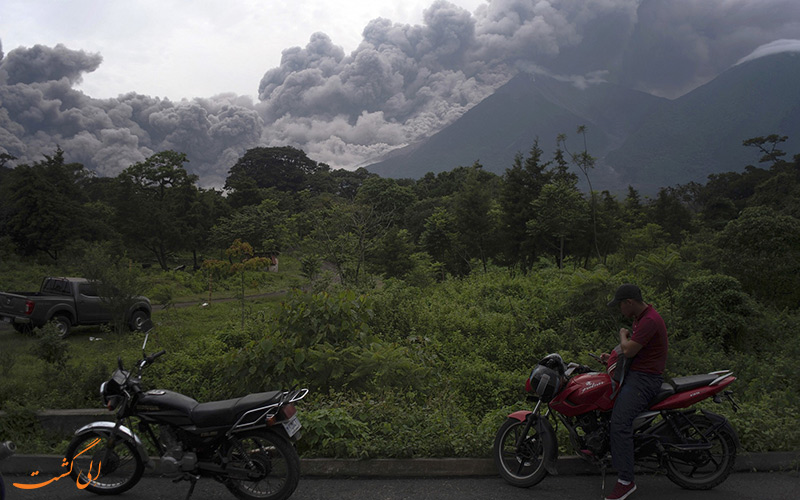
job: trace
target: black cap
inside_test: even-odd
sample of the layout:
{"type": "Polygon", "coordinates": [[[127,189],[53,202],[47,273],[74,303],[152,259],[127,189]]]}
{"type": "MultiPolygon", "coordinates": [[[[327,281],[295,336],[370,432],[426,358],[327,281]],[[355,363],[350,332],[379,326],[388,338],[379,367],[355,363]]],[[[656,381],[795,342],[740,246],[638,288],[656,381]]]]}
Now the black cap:
{"type": "Polygon", "coordinates": [[[617,306],[622,300],[633,299],[641,302],[643,301],[641,291],[638,286],[631,284],[623,284],[617,289],[613,300],[608,303],[609,307],[617,306]]]}

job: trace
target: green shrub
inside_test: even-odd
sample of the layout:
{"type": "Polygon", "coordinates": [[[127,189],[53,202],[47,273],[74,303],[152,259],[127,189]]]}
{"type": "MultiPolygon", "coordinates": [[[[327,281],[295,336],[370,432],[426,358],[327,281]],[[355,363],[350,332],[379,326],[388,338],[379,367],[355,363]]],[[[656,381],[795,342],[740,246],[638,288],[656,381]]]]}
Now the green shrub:
{"type": "Polygon", "coordinates": [[[676,301],[680,316],[681,328],[690,335],[700,335],[706,343],[720,346],[727,351],[745,344],[747,334],[752,323],[759,320],[760,316],[753,301],[742,289],[741,285],[735,278],[724,275],[712,275],[690,278],[679,290],[676,301]]]}
{"type": "Polygon", "coordinates": [[[306,457],[362,458],[362,444],[371,440],[368,425],[353,418],[348,412],[341,408],[321,408],[315,410],[303,411],[300,418],[303,425],[303,437],[298,443],[299,451],[306,457]]]}
{"type": "Polygon", "coordinates": [[[66,369],[67,362],[70,358],[69,344],[66,340],[61,338],[57,327],[54,322],[50,322],[41,328],[35,330],[37,340],[32,350],[32,353],[56,369],[63,371],[66,369]]]}

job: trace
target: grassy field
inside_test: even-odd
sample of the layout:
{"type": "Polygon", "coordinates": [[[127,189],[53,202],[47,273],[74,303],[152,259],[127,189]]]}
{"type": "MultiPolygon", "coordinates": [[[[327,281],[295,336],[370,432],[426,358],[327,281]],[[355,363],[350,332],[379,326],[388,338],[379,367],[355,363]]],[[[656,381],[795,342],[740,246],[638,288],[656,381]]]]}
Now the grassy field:
{"type": "MultiPolygon", "coordinates": [[[[98,392],[100,384],[108,378],[117,365],[118,356],[128,368],[142,357],[144,334],[137,332],[116,333],[109,325],[74,327],[67,339],[41,337],[41,329],[30,335],[18,334],[8,323],[0,323],[0,409],[6,412],[0,419],[0,435],[14,439],[22,453],[64,451],[64,436],[49,435],[37,427],[34,412],[44,409],[79,408],[97,408],[102,404],[98,392]]],[[[149,354],[165,348],[169,352],[145,377],[145,381],[180,384],[184,387],[164,386],[175,391],[195,386],[197,394],[187,394],[203,401],[205,384],[200,373],[193,376],[199,380],[185,380],[186,367],[207,350],[214,350],[229,332],[236,331],[244,318],[264,317],[274,310],[290,289],[307,286],[308,281],[299,275],[299,263],[289,257],[281,259],[281,273],[260,272],[247,274],[245,282],[245,300],[241,300],[241,279],[237,276],[211,283],[212,289],[210,294],[208,277],[201,272],[147,270],[141,274],[153,306],[154,329],[146,346],[149,354]]],[[[7,260],[0,263],[0,291],[34,291],[44,276],[80,276],[73,266],[40,265],[7,260]]]]}
{"type": "MultiPolygon", "coordinates": [[[[309,284],[291,272],[251,277],[244,302],[236,299],[236,282],[220,283],[206,307],[202,280],[194,273],[153,273],[149,282],[155,293],[169,288],[169,307],[154,310],[155,327],[146,351],[167,350],[167,354],[146,371],[147,388],[168,388],[204,402],[298,385],[312,390],[301,406],[304,431],[299,447],[303,456],[367,458],[488,456],[495,430],[509,412],[528,407],[522,387],[531,366],[546,353],[559,352],[569,360],[590,363],[585,353],[609,346],[616,321],[604,306],[613,278],[605,271],[562,271],[552,267],[524,277],[499,271],[448,280],[423,289],[390,279],[364,294],[334,286],[319,294],[285,294],[281,291],[309,284]]],[[[717,334],[718,320],[709,334],[692,315],[688,320],[665,306],[671,325],[669,376],[682,376],[725,368],[734,370],[739,380],[734,388],[743,408],[735,414],[727,408],[712,408],[730,418],[746,451],[795,450],[800,442],[795,418],[798,409],[796,367],[800,317],[789,311],[762,317],[756,321],[723,304],[713,317],[743,326],[738,342],[726,346],[717,334]],[[780,345],[768,339],[784,339],[780,345]]],[[[115,333],[107,328],[79,328],[66,339],[21,335],[6,326],[0,329],[0,410],[0,439],[14,439],[23,453],[62,453],[65,436],[51,436],[36,428],[35,411],[48,408],[99,408],[98,386],[111,375],[119,355],[128,367],[141,357],[142,333],[115,333]]],[[[667,298],[653,294],[656,303],[670,303],[667,298]]],[[[566,445],[567,435],[558,437],[566,445]]]]}
{"type": "MultiPolygon", "coordinates": [[[[0,430],[9,436],[13,434],[21,453],[45,453],[65,448],[64,436],[52,436],[36,428],[31,416],[36,410],[58,408],[98,408],[102,405],[98,391],[100,385],[116,369],[118,356],[128,368],[142,357],[142,345],[145,335],[139,332],[117,334],[106,326],[88,326],[75,328],[61,346],[64,357],[63,365],[46,361],[40,358],[41,340],[35,336],[19,334],[8,325],[1,324],[0,331],[0,396],[6,416],[0,419],[0,430]]],[[[156,327],[151,333],[147,345],[148,354],[165,348],[167,352],[152,369],[152,378],[145,374],[145,384],[148,380],[169,379],[171,365],[177,360],[183,365],[194,351],[207,344],[207,338],[213,338],[239,322],[242,313],[239,300],[215,302],[205,307],[196,305],[155,310],[152,316],[156,327]]],[[[248,315],[265,313],[281,302],[282,293],[267,297],[245,300],[248,315]]],[[[203,394],[187,394],[200,400],[203,394]]]]}

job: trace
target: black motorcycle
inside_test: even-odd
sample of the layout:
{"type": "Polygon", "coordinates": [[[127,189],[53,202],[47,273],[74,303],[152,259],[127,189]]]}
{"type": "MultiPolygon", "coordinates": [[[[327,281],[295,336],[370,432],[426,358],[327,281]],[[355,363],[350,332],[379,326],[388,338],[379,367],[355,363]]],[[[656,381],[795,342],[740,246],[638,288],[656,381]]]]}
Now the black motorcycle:
{"type": "Polygon", "coordinates": [[[106,407],[117,414],[114,422],[94,422],[78,430],[68,447],[64,460],[72,465],[71,475],[82,488],[97,494],[118,494],[131,488],[140,480],[147,466],[163,476],[192,482],[186,497],[191,496],[199,477],[209,477],[221,482],[239,499],[283,500],[291,496],[298,484],[300,473],[300,460],[293,443],[301,436],[301,426],[294,403],[309,394],[307,389],[257,393],[234,399],[203,403],[181,394],[163,389],[142,390],[141,372],[166,352],[162,351],[148,356],[145,351],[152,324],[148,319],[143,328],[147,332],[142,350],[144,358],[137,363],[135,372],[124,369],[122,361],[118,358],[118,368],[109,380],[101,385],[100,391],[106,407]],[[151,448],[146,448],[139,435],[147,439],[151,448]],[[157,462],[149,457],[151,451],[160,457],[157,462]]]}
{"type": "MultiPolygon", "coordinates": [[[[4,442],[0,442],[0,461],[15,453],[16,449],[15,445],[9,441],[4,442]]],[[[5,496],[5,489],[2,474],[0,474],[0,500],[4,500],[5,496]]]]}

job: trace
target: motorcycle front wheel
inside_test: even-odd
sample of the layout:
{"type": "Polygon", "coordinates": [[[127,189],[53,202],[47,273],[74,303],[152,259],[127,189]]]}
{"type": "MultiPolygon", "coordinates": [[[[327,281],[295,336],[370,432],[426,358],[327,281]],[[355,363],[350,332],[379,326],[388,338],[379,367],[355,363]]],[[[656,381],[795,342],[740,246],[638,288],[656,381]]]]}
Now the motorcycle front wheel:
{"type": "Polygon", "coordinates": [[[236,497],[246,500],[284,500],[291,496],[298,484],[300,473],[300,459],[295,449],[290,442],[275,433],[264,431],[251,431],[235,435],[227,442],[227,452],[229,476],[225,481],[225,485],[236,497]]]}
{"type": "Polygon", "coordinates": [[[79,486],[85,485],[86,490],[95,494],[108,495],[118,494],[131,488],[140,480],[143,474],[145,465],[134,444],[117,436],[114,440],[113,445],[109,446],[110,435],[106,433],[90,432],[76,437],[70,442],[65,455],[66,463],[71,464],[71,476],[79,486]]]}
{"type": "Polygon", "coordinates": [[[544,448],[542,438],[537,432],[535,426],[531,426],[523,438],[520,446],[517,445],[527,423],[513,418],[508,418],[497,432],[493,448],[494,461],[502,477],[509,483],[518,487],[530,487],[540,482],[548,474],[545,467],[544,448]]]}
{"type": "Polygon", "coordinates": [[[710,443],[710,448],[690,451],[678,450],[668,450],[667,457],[667,475],[670,480],[685,489],[698,490],[710,489],[722,483],[729,476],[733,469],[737,452],[735,439],[725,427],[714,431],[714,423],[703,415],[691,415],[684,424],[680,426],[680,431],[687,443],[699,445],[710,443]]]}

